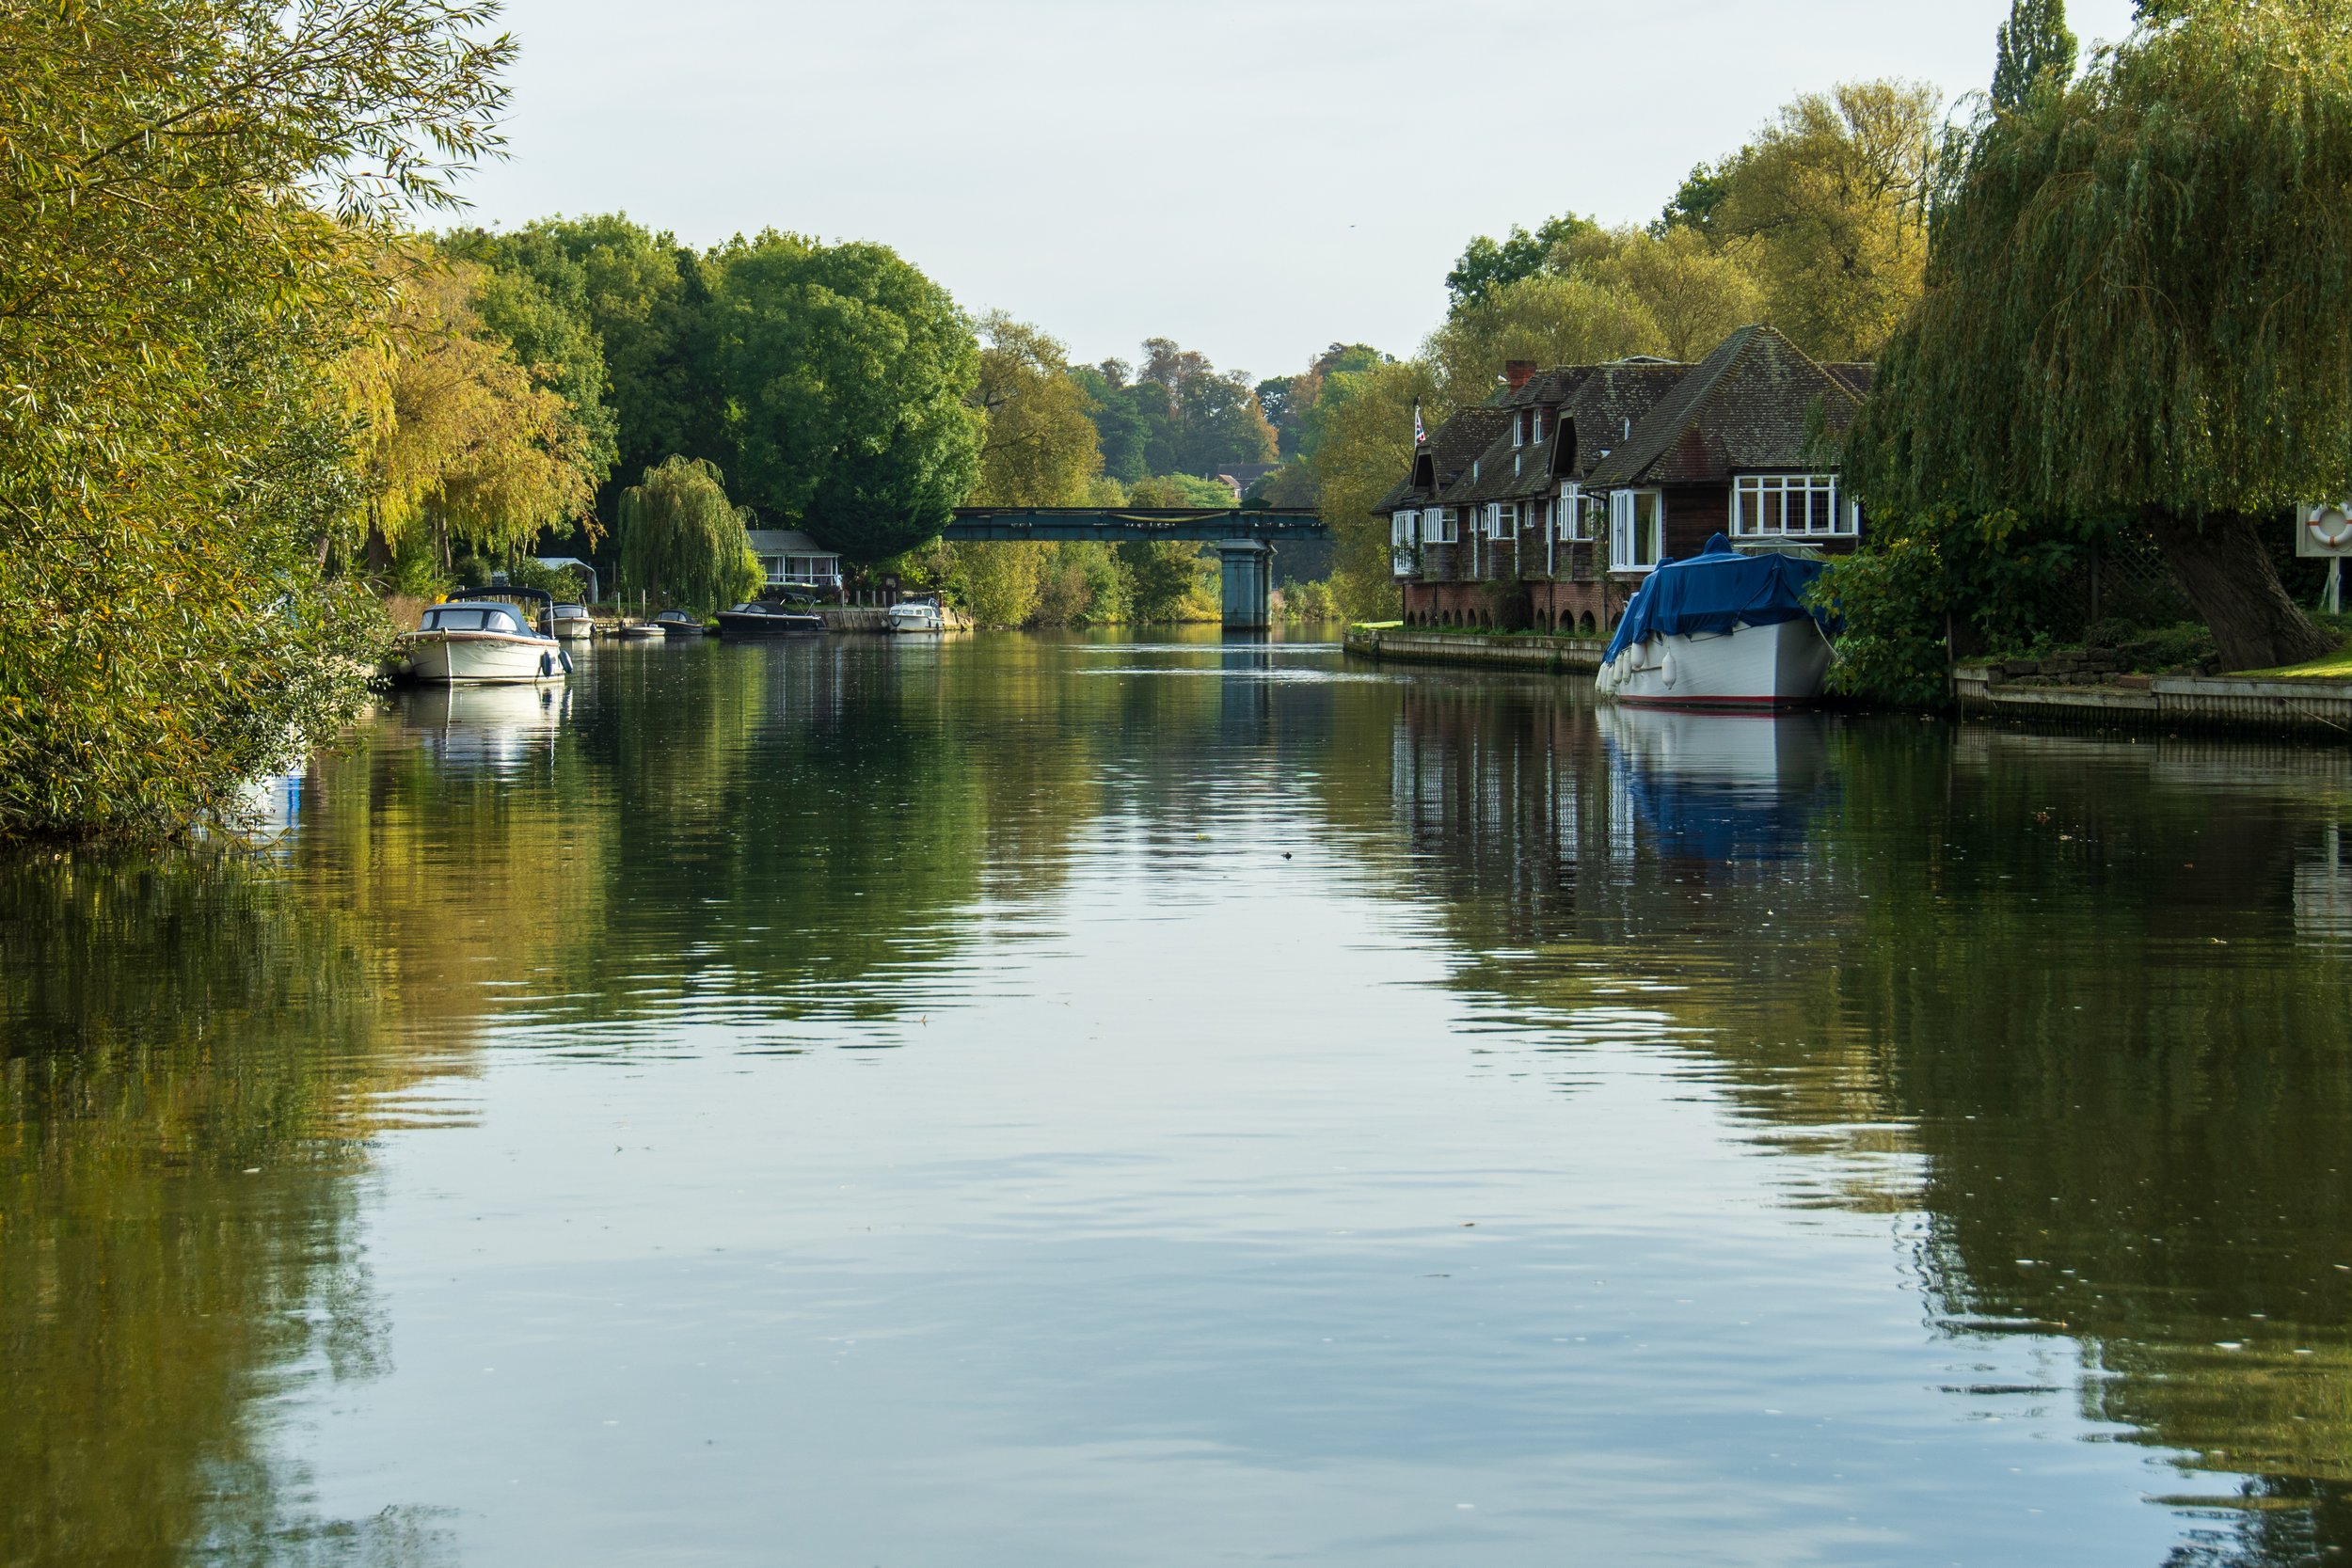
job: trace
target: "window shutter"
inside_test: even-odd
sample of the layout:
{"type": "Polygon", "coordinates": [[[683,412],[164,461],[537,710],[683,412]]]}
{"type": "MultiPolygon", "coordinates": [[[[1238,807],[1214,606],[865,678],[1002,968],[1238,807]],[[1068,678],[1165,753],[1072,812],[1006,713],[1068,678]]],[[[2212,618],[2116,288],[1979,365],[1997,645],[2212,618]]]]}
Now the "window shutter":
{"type": "Polygon", "coordinates": [[[1635,554],[1635,497],[1631,491],[1620,490],[1610,494],[1611,531],[1611,564],[1613,569],[1631,564],[1635,554]]]}

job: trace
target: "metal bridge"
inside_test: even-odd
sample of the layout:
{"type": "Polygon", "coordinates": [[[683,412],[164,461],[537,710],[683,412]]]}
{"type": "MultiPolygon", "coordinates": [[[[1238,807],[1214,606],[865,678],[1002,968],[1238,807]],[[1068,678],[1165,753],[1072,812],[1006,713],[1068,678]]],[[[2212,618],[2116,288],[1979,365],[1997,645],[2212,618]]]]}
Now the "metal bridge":
{"type": "Polygon", "coordinates": [[[1323,540],[1328,533],[1318,514],[1307,509],[1222,509],[967,507],[957,509],[943,536],[947,540],[976,542],[1089,540],[1110,543],[1170,541],[1214,543],[1218,548],[1225,628],[1256,631],[1269,626],[1273,556],[1277,540],[1323,540]]]}

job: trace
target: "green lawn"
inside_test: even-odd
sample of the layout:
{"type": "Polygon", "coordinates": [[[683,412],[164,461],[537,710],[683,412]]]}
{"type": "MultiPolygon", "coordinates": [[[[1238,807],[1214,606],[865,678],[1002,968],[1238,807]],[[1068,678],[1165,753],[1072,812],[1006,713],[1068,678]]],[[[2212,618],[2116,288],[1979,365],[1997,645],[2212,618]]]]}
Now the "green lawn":
{"type": "Polygon", "coordinates": [[[2299,665],[2265,670],[2232,673],[2237,677],[2352,679],[2352,645],[2299,665]]]}

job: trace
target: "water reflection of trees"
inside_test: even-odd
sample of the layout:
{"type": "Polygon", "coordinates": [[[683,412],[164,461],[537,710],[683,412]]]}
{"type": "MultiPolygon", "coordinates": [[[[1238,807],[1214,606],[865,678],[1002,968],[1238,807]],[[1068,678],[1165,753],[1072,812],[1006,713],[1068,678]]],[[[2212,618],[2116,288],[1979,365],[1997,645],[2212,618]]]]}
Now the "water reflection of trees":
{"type": "Polygon", "coordinates": [[[2300,1563],[2352,1543],[2352,1022],[2348,1019],[2340,820],[2352,813],[2352,769],[2342,755],[2180,740],[2065,740],[1921,724],[1804,721],[1769,756],[1509,689],[1434,689],[1403,697],[1388,738],[1390,813],[1413,852],[1401,870],[1444,910],[1465,986],[1572,1040],[1634,1002],[1713,1065],[1708,1073],[1779,1142],[1833,1153],[1852,1175],[1823,1201],[1927,1213],[1926,1276],[1949,1333],[2063,1332],[2083,1346],[2086,1411],[2231,1479],[2180,1490],[2209,1498],[2179,1560],[2300,1563]]]}
{"type": "Polygon", "coordinates": [[[84,858],[0,867],[0,1371],[5,1371],[8,1416],[0,1424],[0,1561],[29,1564],[261,1561],[279,1552],[368,1551],[397,1535],[411,1548],[431,1543],[397,1518],[344,1525],[310,1517],[270,1456],[252,1402],[308,1368],[365,1376],[380,1356],[381,1334],[355,1240],[351,1173],[385,1102],[423,1070],[385,1049],[377,990],[352,927],[250,861],[198,854],[132,866],[84,858]]]}

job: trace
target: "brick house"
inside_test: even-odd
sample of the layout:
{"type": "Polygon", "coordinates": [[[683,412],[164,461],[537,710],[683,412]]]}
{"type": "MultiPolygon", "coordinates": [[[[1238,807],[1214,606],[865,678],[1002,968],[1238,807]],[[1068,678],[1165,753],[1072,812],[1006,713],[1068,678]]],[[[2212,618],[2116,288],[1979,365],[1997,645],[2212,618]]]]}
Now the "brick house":
{"type": "Polygon", "coordinates": [[[1603,634],[1659,561],[1698,553],[1710,534],[1723,531],[1736,541],[1796,541],[1836,554],[1853,549],[1863,526],[1858,506],[1839,493],[1836,474],[1809,462],[1816,428],[1834,435],[1849,424],[1870,383],[1871,366],[1818,364],[1771,326],[1741,327],[1696,366],[1645,357],[1540,372],[1527,361],[1507,366],[1504,385],[1486,404],[1456,413],[1416,451],[1411,470],[1374,510],[1391,521],[1392,561],[1407,623],[1603,634]]]}

